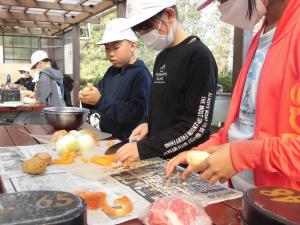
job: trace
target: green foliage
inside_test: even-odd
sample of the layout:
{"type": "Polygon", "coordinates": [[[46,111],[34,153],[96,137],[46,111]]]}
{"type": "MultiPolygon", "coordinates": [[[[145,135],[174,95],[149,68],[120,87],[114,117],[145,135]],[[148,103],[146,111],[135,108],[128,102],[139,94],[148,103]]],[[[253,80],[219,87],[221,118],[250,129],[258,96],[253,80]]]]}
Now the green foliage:
{"type": "Polygon", "coordinates": [[[91,24],[91,39],[88,41],[81,41],[81,52],[80,56],[81,64],[81,84],[84,85],[89,82],[96,84],[103,76],[106,71],[110,65],[110,62],[106,60],[105,52],[103,46],[96,46],[96,44],[101,38],[103,34],[107,22],[111,20],[116,17],[116,13],[111,13],[103,18],[101,21],[101,24],[91,24]]]}
{"type": "MultiPolygon", "coordinates": [[[[178,0],[179,21],[187,32],[199,36],[203,43],[209,47],[213,54],[217,62],[219,70],[219,83],[224,86],[224,91],[230,90],[231,78],[231,74],[232,64],[233,36],[233,27],[232,27],[220,22],[217,4],[213,4],[200,12],[196,10],[194,1],[184,0],[178,0]]],[[[106,60],[104,49],[103,47],[94,45],[101,39],[106,25],[109,21],[116,17],[116,13],[114,12],[101,19],[101,24],[99,25],[91,24],[91,30],[92,38],[87,42],[81,42],[81,83],[84,84],[88,82],[97,83],[103,76],[110,65],[110,62],[106,60]]],[[[152,72],[155,59],[158,53],[144,46],[143,42],[139,39],[138,44],[138,48],[136,53],[137,57],[143,60],[148,68],[152,72]]]]}
{"type": "Polygon", "coordinates": [[[218,80],[218,84],[222,85],[223,87],[223,92],[231,92],[232,90],[232,71],[225,71],[224,73],[220,74],[219,75],[218,80]]]}

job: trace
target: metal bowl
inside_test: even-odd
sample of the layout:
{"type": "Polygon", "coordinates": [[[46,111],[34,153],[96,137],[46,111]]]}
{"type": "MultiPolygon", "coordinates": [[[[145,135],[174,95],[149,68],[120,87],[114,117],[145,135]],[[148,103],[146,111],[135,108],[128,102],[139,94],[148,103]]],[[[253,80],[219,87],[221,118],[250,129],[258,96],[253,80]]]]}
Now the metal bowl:
{"type": "Polygon", "coordinates": [[[49,124],[51,124],[55,129],[62,130],[71,130],[76,129],[82,125],[86,120],[88,116],[89,111],[88,109],[72,107],[47,107],[49,108],[44,108],[43,111],[45,118],[49,124]]]}

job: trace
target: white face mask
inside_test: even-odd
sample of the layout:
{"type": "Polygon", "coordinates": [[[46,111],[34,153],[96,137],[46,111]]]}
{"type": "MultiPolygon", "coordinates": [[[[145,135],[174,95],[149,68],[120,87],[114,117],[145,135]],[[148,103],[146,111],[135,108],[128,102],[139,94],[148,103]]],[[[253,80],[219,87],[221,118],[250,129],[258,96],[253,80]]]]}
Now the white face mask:
{"type": "Polygon", "coordinates": [[[33,82],[35,82],[39,81],[39,79],[40,71],[36,71],[32,76],[33,78],[33,82]]]}
{"type": "Polygon", "coordinates": [[[158,30],[159,30],[162,22],[162,17],[159,25],[158,28],[159,29],[153,29],[152,31],[145,34],[141,35],[141,37],[146,46],[154,50],[162,50],[168,47],[174,40],[174,33],[176,29],[174,29],[174,21],[170,27],[170,31],[169,31],[168,35],[164,35],[160,34],[158,30]]]}
{"type": "Polygon", "coordinates": [[[253,10],[253,13],[251,19],[249,19],[248,14],[248,0],[228,0],[228,1],[224,3],[219,6],[219,10],[221,13],[221,20],[226,23],[230,24],[243,29],[249,30],[253,30],[254,27],[259,21],[266,13],[267,12],[266,7],[263,3],[262,0],[256,0],[256,9],[253,10]]]}

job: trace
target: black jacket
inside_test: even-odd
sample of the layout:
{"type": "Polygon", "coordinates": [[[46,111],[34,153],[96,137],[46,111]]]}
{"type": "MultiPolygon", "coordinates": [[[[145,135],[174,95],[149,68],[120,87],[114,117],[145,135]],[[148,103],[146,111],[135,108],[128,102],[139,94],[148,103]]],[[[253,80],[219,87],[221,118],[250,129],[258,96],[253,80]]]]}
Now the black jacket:
{"type": "Polygon", "coordinates": [[[27,78],[23,78],[23,77],[19,79],[15,82],[15,84],[19,84],[25,87],[27,90],[34,91],[35,86],[35,82],[33,82],[33,78],[31,77],[27,78]]]}
{"type": "Polygon", "coordinates": [[[98,84],[98,88],[102,96],[99,101],[95,106],[86,106],[89,108],[93,108],[98,115],[92,114],[91,118],[98,118],[100,121],[100,129],[105,132],[112,133],[114,137],[122,139],[127,139],[130,135],[132,131],[138,124],[141,120],[147,116],[148,107],[147,107],[151,81],[152,79],[150,72],[141,60],[137,60],[134,64],[127,65],[124,69],[117,68],[112,66],[108,69],[103,78],[98,84]]]}
{"type": "Polygon", "coordinates": [[[66,106],[72,107],[73,106],[72,101],[71,93],[73,89],[73,80],[69,75],[63,74],[64,80],[63,78],[64,94],[64,100],[66,104],[66,106]]]}
{"type": "Polygon", "coordinates": [[[210,135],[210,126],[212,118],[214,105],[217,81],[217,66],[213,56],[208,48],[195,36],[191,36],[178,45],[174,47],[163,50],[158,56],[154,65],[153,80],[150,93],[148,122],[149,126],[149,132],[148,137],[138,142],[139,155],[141,159],[156,157],[170,158],[183,151],[191,148],[207,140],[210,135]]]}

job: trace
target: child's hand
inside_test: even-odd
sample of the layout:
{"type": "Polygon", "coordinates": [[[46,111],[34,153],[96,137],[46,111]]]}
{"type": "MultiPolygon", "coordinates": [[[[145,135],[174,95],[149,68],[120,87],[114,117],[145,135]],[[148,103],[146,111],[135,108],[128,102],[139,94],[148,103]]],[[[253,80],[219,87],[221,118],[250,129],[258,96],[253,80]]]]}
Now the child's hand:
{"type": "Polygon", "coordinates": [[[89,82],[88,86],[79,92],[79,97],[81,102],[85,104],[92,105],[96,105],[100,99],[101,98],[101,94],[98,89],[91,84],[89,82]]]}
{"type": "Polygon", "coordinates": [[[130,137],[134,137],[135,139],[139,141],[140,140],[144,138],[148,133],[148,123],[143,123],[141,124],[134,129],[131,134],[130,137]]]}

